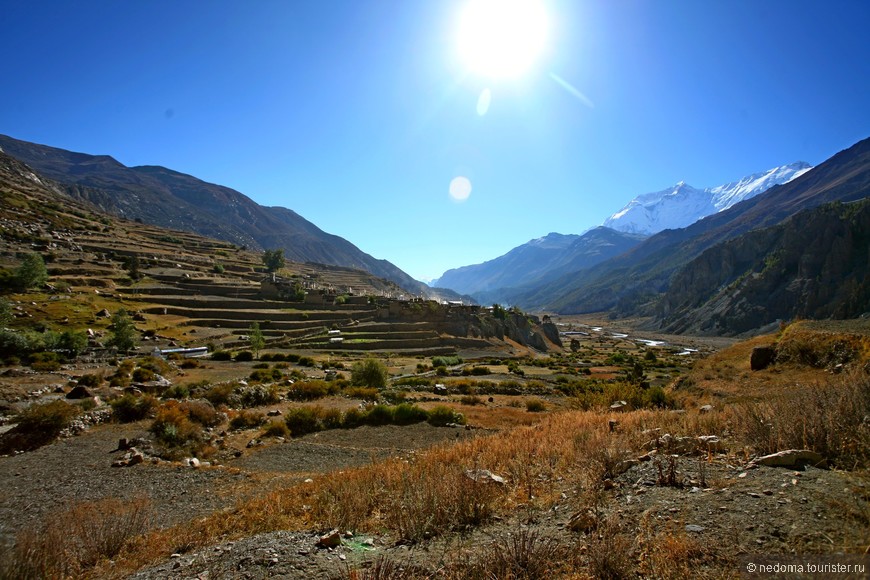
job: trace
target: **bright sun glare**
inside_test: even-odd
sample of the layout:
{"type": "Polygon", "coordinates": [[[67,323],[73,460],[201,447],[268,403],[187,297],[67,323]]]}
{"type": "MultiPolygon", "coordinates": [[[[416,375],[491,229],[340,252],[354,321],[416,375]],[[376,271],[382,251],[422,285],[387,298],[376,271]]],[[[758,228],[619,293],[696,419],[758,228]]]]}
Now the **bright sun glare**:
{"type": "Polygon", "coordinates": [[[460,15],[458,34],[458,52],[463,63],[474,73],[493,78],[506,79],[519,77],[531,67],[544,50],[548,33],[547,14],[540,0],[470,0],[460,15]]]}

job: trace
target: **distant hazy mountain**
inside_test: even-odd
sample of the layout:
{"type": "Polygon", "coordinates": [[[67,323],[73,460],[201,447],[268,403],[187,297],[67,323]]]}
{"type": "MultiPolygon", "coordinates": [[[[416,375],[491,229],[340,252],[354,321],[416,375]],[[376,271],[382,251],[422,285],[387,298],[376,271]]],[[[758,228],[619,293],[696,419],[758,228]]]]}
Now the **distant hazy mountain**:
{"type": "Polygon", "coordinates": [[[681,181],[671,188],[638,196],[606,220],[603,225],[620,231],[650,235],[666,229],[674,229],[686,227],[704,217],[729,208],[737,203],[753,197],[776,185],[787,183],[810,170],[811,166],[804,162],[798,162],[750,175],[734,182],[714,187],[698,189],[681,181]]]}
{"type": "Polygon", "coordinates": [[[311,262],[355,268],[392,281],[412,293],[429,293],[428,287],[412,278],[390,262],[373,258],[343,238],[325,232],[293,211],[282,207],[263,207],[238,191],[222,186],[208,183],[191,176],[158,166],[127,167],[111,157],[104,155],[95,156],[22,141],[0,135],[0,146],[9,155],[25,163],[41,174],[63,185],[68,195],[91,202],[104,212],[156,225],[194,232],[257,250],[283,248],[289,261],[311,262]]]}
{"type": "Polygon", "coordinates": [[[550,276],[581,270],[627,250],[643,240],[644,236],[620,232],[604,227],[598,227],[582,235],[566,235],[554,233],[530,241],[513,249],[504,255],[484,263],[448,270],[434,284],[474,296],[483,302],[499,301],[500,289],[527,285],[550,276]]]}

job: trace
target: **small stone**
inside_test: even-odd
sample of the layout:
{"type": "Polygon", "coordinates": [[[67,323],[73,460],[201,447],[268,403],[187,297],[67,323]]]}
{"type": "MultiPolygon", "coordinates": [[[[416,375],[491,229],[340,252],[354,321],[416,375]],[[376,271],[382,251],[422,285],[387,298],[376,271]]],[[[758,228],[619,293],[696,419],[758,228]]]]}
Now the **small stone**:
{"type": "Polygon", "coordinates": [[[768,496],[773,495],[773,491],[768,489],[764,489],[762,493],[768,496]]]}
{"type": "Polygon", "coordinates": [[[688,532],[699,533],[704,531],[706,529],[702,526],[693,524],[690,524],[685,526],[685,530],[688,532]]]}
{"type": "Polygon", "coordinates": [[[340,560],[346,560],[346,555],[344,554],[339,554],[339,556],[338,556],[340,560]]]}
{"type": "Polygon", "coordinates": [[[328,548],[332,548],[341,545],[341,534],[338,529],[333,529],[328,533],[320,537],[317,543],[318,546],[328,548]]]}
{"type": "Polygon", "coordinates": [[[759,498],[762,496],[759,494],[754,492],[750,492],[747,494],[751,497],[755,498],[759,498]]]}

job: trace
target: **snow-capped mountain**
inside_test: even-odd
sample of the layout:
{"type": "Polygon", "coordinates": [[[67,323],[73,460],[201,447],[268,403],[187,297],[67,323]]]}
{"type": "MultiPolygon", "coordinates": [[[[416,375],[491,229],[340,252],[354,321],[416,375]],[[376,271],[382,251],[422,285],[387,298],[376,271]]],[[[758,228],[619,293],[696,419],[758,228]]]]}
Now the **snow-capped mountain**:
{"type": "Polygon", "coordinates": [[[804,162],[797,162],[744,177],[737,181],[715,187],[697,189],[681,181],[671,188],[638,196],[623,208],[603,222],[603,226],[624,232],[650,235],[666,229],[674,229],[688,226],[702,218],[729,208],[737,203],[755,196],[776,185],[785,184],[810,170],[811,166],[804,162]]]}

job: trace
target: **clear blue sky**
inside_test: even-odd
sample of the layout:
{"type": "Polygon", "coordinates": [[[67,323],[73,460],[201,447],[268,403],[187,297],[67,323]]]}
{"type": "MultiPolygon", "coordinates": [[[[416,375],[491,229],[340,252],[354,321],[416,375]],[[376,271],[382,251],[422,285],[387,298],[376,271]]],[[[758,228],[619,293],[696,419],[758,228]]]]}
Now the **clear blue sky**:
{"type": "Polygon", "coordinates": [[[662,189],[682,179],[698,187],[716,185],[798,159],[815,164],[870,134],[870,3],[865,0],[682,0],[543,0],[549,24],[546,50],[523,76],[496,80],[472,70],[457,49],[457,27],[464,0],[89,1],[0,0],[0,50],[4,56],[0,92],[0,134],[91,154],[108,154],[128,165],[161,165],[239,190],[262,204],[290,207],[326,231],[340,235],[376,257],[388,259],[416,278],[435,278],[448,268],[482,262],[549,232],[578,233],[595,226],[638,194],[662,189]],[[472,194],[462,203],[447,195],[451,180],[460,174],[471,180],[472,194]],[[488,88],[492,99],[485,115],[478,114],[479,96],[488,88]]]}

